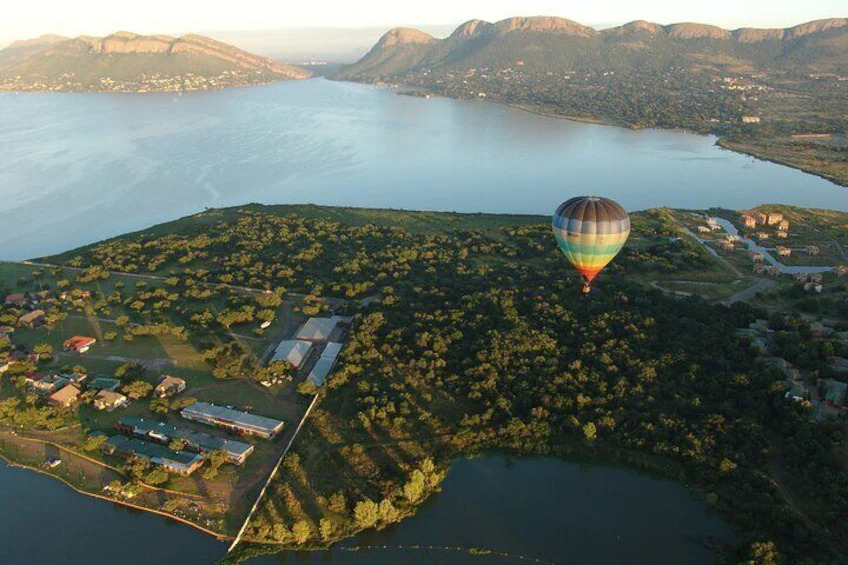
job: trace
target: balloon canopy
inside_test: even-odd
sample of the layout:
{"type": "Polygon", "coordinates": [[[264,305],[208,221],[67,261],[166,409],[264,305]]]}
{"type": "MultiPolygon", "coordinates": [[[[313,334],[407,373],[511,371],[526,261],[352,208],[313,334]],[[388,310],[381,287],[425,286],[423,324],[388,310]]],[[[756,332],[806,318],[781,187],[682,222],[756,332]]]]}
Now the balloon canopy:
{"type": "Polygon", "coordinates": [[[588,285],[597,275],[618,253],[626,242],[630,232],[630,221],[626,212],[618,203],[606,198],[582,196],[569,199],[559,206],[553,216],[552,228],[559,247],[567,259],[582,275],[586,284],[583,292],[588,292],[588,285]]]}

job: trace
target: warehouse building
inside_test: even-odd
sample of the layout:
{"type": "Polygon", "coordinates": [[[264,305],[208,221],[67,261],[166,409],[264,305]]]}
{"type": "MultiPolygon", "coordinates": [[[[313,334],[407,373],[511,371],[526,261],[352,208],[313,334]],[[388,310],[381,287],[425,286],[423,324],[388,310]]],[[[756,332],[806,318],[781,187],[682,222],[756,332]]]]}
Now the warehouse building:
{"type": "Polygon", "coordinates": [[[217,406],[213,404],[204,402],[198,402],[181,410],[181,415],[187,419],[222,428],[243,435],[253,435],[268,439],[274,437],[283,429],[284,422],[270,418],[255,415],[226,407],[217,406]]]}

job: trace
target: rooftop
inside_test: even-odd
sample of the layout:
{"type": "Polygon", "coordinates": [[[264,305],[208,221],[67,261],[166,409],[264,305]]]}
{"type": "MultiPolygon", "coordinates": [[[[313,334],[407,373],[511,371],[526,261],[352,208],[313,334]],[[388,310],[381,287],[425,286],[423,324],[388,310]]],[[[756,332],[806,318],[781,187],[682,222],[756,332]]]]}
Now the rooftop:
{"type": "Polygon", "coordinates": [[[312,348],[312,343],[304,340],[283,340],[278,344],[271,361],[279,361],[283,360],[287,361],[297,368],[308,355],[312,348]]]}
{"type": "Polygon", "coordinates": [[[181,413],[184,417],[195,415],[210,419],[232,424],[241,427],[259,430],[268,433],[273,433],[283,425],[283,421],[256,415],[241,411],[204,402],[197,402],[183,409],[181,413]]]}

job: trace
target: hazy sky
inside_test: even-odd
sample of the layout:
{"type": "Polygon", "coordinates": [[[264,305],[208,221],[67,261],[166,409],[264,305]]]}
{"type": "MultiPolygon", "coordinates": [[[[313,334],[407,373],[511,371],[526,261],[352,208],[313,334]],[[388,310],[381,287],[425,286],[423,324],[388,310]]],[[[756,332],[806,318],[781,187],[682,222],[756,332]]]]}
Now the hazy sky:
{"type": "Polygon", "coordinates": [[[712,0],[699,2],[683,0],[578,0],[392,0],[243,0],[220,2],[216,0],[11,0],[4,9],[0,25],[0,40],[27,38],[46,33],[55,33],[72,36],[83,34],[101,35],[117,30],[129,30],[138,32],[179,34],[190,31],[265,30],[295,27],[348,27],[438,24],[458,24],[474,17],[491,21],[517,15],[552,15],[566,17],[597,28],[620,24],[636,19],[645,19],[662,23],[697,21],[731,28],[744,26],[783,27],[819,18],[848,16],[847,0],[712,0]]]}

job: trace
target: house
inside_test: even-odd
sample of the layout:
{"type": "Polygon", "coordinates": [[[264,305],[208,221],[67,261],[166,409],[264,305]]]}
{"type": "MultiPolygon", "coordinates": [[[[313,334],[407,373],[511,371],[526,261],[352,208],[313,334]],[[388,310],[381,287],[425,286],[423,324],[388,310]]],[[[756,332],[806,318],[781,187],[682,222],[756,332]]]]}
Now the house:
{"type": "Polygon", "coordinates": [[[757,223],[756,219],[752,216],[747,214],[742,216],[742,220],[743,224],[746,228],[752,228],[756,227],[757,223]]]}
{"type": "Polygon", "coordinates": [[[777,224],[778,226],[778,230],[782,232],[787,232],[789,228],[790,224],[787,220],[783,219],[777,224]]]}
{"type": "Polygon", "coordinates": [[[776,235],[779,238],[783,239],[787,239],[788,237],[788,232],[786,231],[778,231],[776,235]]]}
{"type": "Polygon", "coordinates": [[[758,232],[757,234],[757,238],[760,240],[767,240],[769,237],[769,233],[767,232],[758,232]]]}
{"type": "Polygon", "coordinates": [[[710,227],[701,225],[697,226],[697,228],[700,233],[710,233],[711,231],[710,227]]]}
{"type": "Polygon", "coordinates": [[[318,387],[322,386],[324,382],[334,366],[342,347],[342,343],[330,342],[326,346],[320,357],[306,379],[318,387]]]}
{"type": "Polygon", "coordinates": [[[761,120],[762,119],[758,116],[743,116],[741,121],[745,124],[759,124],[761,120]]]}
{"type": "Polygon", "coordinates": [[[768,217],[766,213],[765,213],[760,212],[756,214],[756,218],[758,223],[766,226],[768,217]]]}
{"type": "Polygon", "coordinates": [[[823,282],[823,273],[814,273],[798,272],[793,275],[795,280],[802,283],[809,282],[820,284],[823,282]]]}
{"type": "Polygon", "coordinates": [[[708,217],[707,219],[707,223],[712,229],[712,227],[717,225],[717,221],[716,218],[712,217],[708,217]]]}
{"type": "Polygon", "coordinates": [[[186,382],[182,379],[168,375],[164,375],[159,381],[154,390],[154,395],[161,398],[174,395],[184,391],[186,387],[186,382]]]}
{"type": "Polygon", "coordinates": [[[126,396],[116,392],[105,390],[100,390],[95,396],[93,402],[94,409],[111,411],[118,407],[126,405],[128,400],[126,396]]]}
{"type": "Polygon", "coordinates": [[[254,446],[247,443],[223,438],[209,434],[175,426],[162,422],[133,417],[120,419],[115,426],[117,430],[126,435],[162,444],[168,444],[174,440],[181,440],[185,445],[186,449],[202,453],[206,453],[217,450],[226,451],[228,462],[240,465],[244,463],[249,455],[253,453],[254,446]]]}
{"type": "Polygon", "coordinates": [[[757,252],[752,250],[750,251],[749,252],[749,257],[755,262],[761,262],[765,260],[764,254],[761,252],[757,252]]]}
{"type": "Polygon", "coordinates": [[[65,351],[76,352],[81,354],[87,352],[92,345],[96,343],[96,339],[92,337],[82,336],[74,336],[63,342],[63,347],[65,351]]]}
{"type": "Polygon", "coordinates": [[[823,288],[822,284],[818,283],[808,282],[804,284],[804,290],[807,291],[814,291],[817,293],[821,293],[823,289],[823,288]]]}
{"type": "Polygon", "coordinates": [[[834,267],[833,271],[837,274],[836,275],[841,277],[844,276],[848,276],[848,266],[843,265],[839,265],[839,266],[834,267]]]}
{"type": "Polygon", "coordinates": [[[121,381],[101,375],[97,375],[88,385],[88,389],[95,390],[102,390],[115,391],[120,387],[121,381]]]}
{"type": "Polygon", "coordinates": [[[784,217],[782,213],[772,212],[767,213],[767,225],[776,225],[783,221],[784,217]]]}
{"type": "Polygon", "coordinates": [[[103,448],[105,452],[110,454],[117,453],[126,457],[135,456],[147,460],[172,472],[182,475],[190,475],[203,464],[203,457],[199,454],[183,451],[172,451],[165,446],[140,440],[136,438],[129,438],[122,436],[113,436],[105,443],[103,448]]]}
{"type": "Polygon", "coordinates": [[[4,300],[4,304],[13,306],[22,307],[26,302],[26,297],[24,293],[11,293],[6,296],[4,300]]]}
{"type": "Polygon", "coordinates": [[[784,257],[789,257],[791,254],[791,249],[783,246],[778,246],[777,245],[776,250],[779,256],[784,257]]]}
{"type": "Polygon", "coordinates": [[[312,342],[304,340],[283,340],[278,345],[271,360],[272,362],[279,361],[286,361],[292,365],[297,370],[310,354],[313,348],[312,342]]]}
{"type": "Polygon", "coordinates": [[[55,392],[48,397],[48,404],[59,407],[68,408],[74,405],[77,401],[81,391],[74,385],[69,384],[55,392]]]}
{"type": "Polygon", "coordinates": [[[39,309],[36,309],[20,317],[17,323],[21,326],[32,328],[42,325],[45,321],[46,315],[44,311],[39,309]]]}
{"type": "Polygon", "coordinates": [[[56,375],[44,375],[40,373],[31,373],[25,376],[25,382],[28,390],[33,393],[42,396],[46,396],[51,394],[71,383],[69,380],[62,376],[56,375]]]}
{"type": "Polygon", "coordinates": [[[53,299],[55,295],[54,295],[53,291],[49,290],[44,290],[35,293],[31,296],[32,302],[36,304],[53,299]]]}
{"type": "Polygon", "coordinates": [[[719,245],[722,250],[727,251],[733,251],[735,248],[735,243],[734,241],[725,239],[721,241],[719,245]]]}
{"type": "Polygon", "coordinates": [[[783,382],[787,390],[783,397],[797,402],[807,400],[809,393],[803,385],[802,383],[788,380],[783,382]]]}
{"type": "Polygon", "coordinates": [[[814,245],[810,245],[806,247],[806,251],[809,255],[814,256],[818,255],[820,251],[818,247],[814,245]]]}
{"type": "Polygon", "coordinates": [[[754,273],[767,276],[780,276],[780,269],[776,266],[759,263],[754,265],[754,273]]]}
{"type": "Polygon", "coordinates": [[[267,439],[272,438],[282,430],[284,422],[279,420],[256,415],[226,407],[217,406],[213,404],[204,402],[198,402],[183,409],[181,413],[183,418],[218,427],[243,435],[253,435],[267,439]]]}

